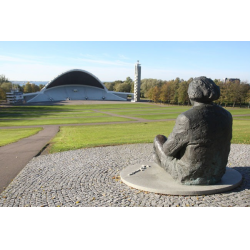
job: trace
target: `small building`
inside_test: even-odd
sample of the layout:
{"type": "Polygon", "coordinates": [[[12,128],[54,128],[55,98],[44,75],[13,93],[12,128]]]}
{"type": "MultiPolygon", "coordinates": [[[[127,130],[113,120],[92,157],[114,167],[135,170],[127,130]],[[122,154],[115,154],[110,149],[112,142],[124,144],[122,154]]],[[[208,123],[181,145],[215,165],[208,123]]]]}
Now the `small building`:
{"type": "Polygon", "coordinates": [[[16,103],[23,103],[23,92],[19,91],[19,89],[12,89],[11,92],[7,92],[6,95],[7,103],[13,104],[16,103]]]}
{"type": "Polygon", "coordinates": [[[225,78],[225,83],[232,82],[239,82],[240,84],[240,79],[236,78],[225,78]]]}

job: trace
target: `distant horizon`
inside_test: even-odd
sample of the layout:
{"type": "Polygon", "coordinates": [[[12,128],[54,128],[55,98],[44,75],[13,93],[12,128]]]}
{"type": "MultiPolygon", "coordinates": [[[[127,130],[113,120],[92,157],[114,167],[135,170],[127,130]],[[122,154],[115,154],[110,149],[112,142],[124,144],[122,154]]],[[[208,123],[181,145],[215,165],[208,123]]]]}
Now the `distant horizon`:
{"type": "MultiPolygon", "coordinates": [[[[46,81],[40,80],[8,80],[11,82],[26,82],[24,83],[31,82],[49,82],[53,80],[54,79],[52,79],[47,81],[45,80],[46,81]]],[[[140,80],[147,79],[155,79],[165,81],[169,81],[174,80],[178,77],[174,78],[170,79],[167,80],[165,79],[153,78],[143,78],[140,80]]],[[[113,81],[101,81],[100,79],[100,81],[104,83],[105,82],[123,81],[127,80],[126,79],[126,78],[124,79],[117,79],[113,81]]],[[[228,78],[230,77],[226,77],[222,78],[209,78],[213,80],[217,79],[222,81],[226,79],[224,78],[228,78]]],[[[191,77],[187,79],[184,79],[179,77],[182,80],[187,81],[191,78],[195,78],[195,77],[191,77]]],[[[134,80],[132,77],[131,79],[134,81],[134,80]]],[[[196,77],[200,77],[201,76],[196,76],[196,77]]],[[[241,78],[240,81],[242,81],[241,78]]],[[[236,78],[235,76],[234,78],[236,78]]]]}
{"type": "MultiPolygon", "coordinates": [[[[38,83],[42,82],[40,83],[47,83],[51,81],[52,80],[47,81],[33,80],[9,80],[10,82],[15,83],[24,84],[28,82],[34,83],[38,82],[38,83]]],[[[147,79],[155,79],[165,81],[169,81],[177,79],[175,78],[176,79],[171,79],[167,80],[156,78],[144,78],[140,80],[147,79]]],[[[224,77],[224,78],[219,78],[221,79],[215,78],[216,79],[210,78],[213,80],[217,79],[221,81],[222,81],[226,80],[224,79],[229,77],[224,77]]],[[[124,81],[127,79],[116,79],[118,80],[114,80],[117,81],[124,81]]],[[[113,81],[101,81],[102,83],[109,82],[115,82],[113,81]]],[[[184,79],[180,78],[182,80],[187,81],[191,78],[187,79],[184,79]]],[[[240,81],[242,82],[241,78],[240,81]]],[[[196,77],[198,77],[197,75],[196,77]]],[[[193,78],[195,78],[194,76],[193,78]]],[[[132,80],[134,80],[133,78],[132,80]]]]}
{"type": "MultiPolygon", "coordinates": [[[[30,80],[8,80],[13,83],[14,81],[14,83],[17,82],[25,82],[21,84],[24,84],[28,82],[34,83],[36,82],[40,83],[39,82],[43,83],[47,83],[51,81],[52,80],[46,81],[41,81],[37,80],[39,81],[35,80],[36,81],[30,80]]],[[[113,82],[111,81],[102,81],[105,82],[113,82]]]]}

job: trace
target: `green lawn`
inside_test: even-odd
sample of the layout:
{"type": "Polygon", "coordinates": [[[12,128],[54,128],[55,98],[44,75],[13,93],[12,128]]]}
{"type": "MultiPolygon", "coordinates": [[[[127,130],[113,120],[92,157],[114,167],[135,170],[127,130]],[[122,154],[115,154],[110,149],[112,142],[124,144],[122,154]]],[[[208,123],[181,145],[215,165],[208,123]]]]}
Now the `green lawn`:
{"type": "Polygon", "coordinates": [[[131,103],[129,102],[125,104],[99,104],[69,105],[63,105],[33,106],[21,106],[9,107],[3,108],[4,110],[8,111],[24,111],[22,110],[29,111],[52,111],[70,111],[79,110],[106,109],[121,109],[125,108],[127,109],[132,108],[149,107],[148,104],[151,107],[158,107],[157,105],[145,103],[131,103]]]}
{"type": "Polygon", "coordinates": [[[250,116],[246,116],[248,115],[244,116],[246,115],[242,116],[233,117],[234,120],[240,120],[244,119],[242,120],[247,119],[245,120],[250,119],[250,116]]]}
{"type": "Polygon", "coordinates": [[[172,131],[175,121],[171,121],[167,122],[146,123],[124,124],[101,125],[91,126],[79,126],[61,127],[60,131],[57,135],[52,141],[51,153],[56,152],[69,150],[88,147],[100,146],[111,145],[115,145],[135,143],[144,143],[151,142],[157,134],[162,134],[160,133],[168,134],[172,131]]]}
{"type": "Polygon", "coordinates": [[[132,117],[136,117],[145,119],[150,120],[155,120],[170,119],[176,119],[177,117],[180,113],[176,113],[174,114],[156,114],[140,115],[136,115],[138,116],[133,115],[132,117]]]}
{"type": "Polygon", "coordinates": [[[233,136],[232,143],[239,144],[250,144],[250,121],[246,120],[235,120],[234,118],[233,125],[233,136]]]}
{"type": "Polygon", "coordinates": [[[18,120],[25,119],[38,119],[57,118],[61,118],[80,117],[84,117],[103,116],[107,116],[107,115],[103,113],[93,112],[83,112],[85,113],[79,112],[62,113],[58,112],[60,113],[54,113],[42,114],[38,114],[40,113],[34,114],[35,113],[28,115],[29,114],[22,115],[24,114],[16,115],[18,114],[12,115],[10,116],[9,114],[0,116],[0,119],[10,120],[13,119],[20,119],[18,120]]]}
{"type": "MultiPolygon", "coordinates": [[[[175,123],[175,121],[169,121],[165,122],[154,122],[146,123],[124,124],[105,125],[87,126],[79,126],[61,127],[60,131],[57,135],[51,142],[51,147],[50,151],[51,153],[76,149],[90,147],[110,145],[132,144],[135,143],[149,143],[153,142],[154,137],[158,134],[163,134],[167,136],[171,133],[175,123]]],[[[250,130],[249,121],[236,120],[233,124],[233,136],[232,143],[237,144],[250,144],[250,130]]]]}
{"type": "Polygon", "coordinates": [[[28,137],[37,133],[41,130],[43,129],[41,128],[23,128],[21,129],[1,129],[0,132],[0,138],[1,138],[0,142],[0,146],[3,146],[17,141],[24,138],[28,137]]]}
{"type": "Polygon", "coordinates": [[[250,114],[250,109],[246,108],[226,108],[232,115],[245,114],[250,114]]]}
{"type": "Polygon", "coordinates": [[[8,121],[0,120],[0,126],[18,126],[37,125],[48,125],[67,124],[71,124],[88,123],[111,122],[128,121],[132,119],[130,119],[117,117],[105,116],[99,116],[101,117],[96,117],[76,118],[68,118],[56,119],[47,119],[27,120],[29,119],[20,120],[8,121]]]}
{"type": "MultiPolygon", "coordinates": [[[[141,109],[136,108],[128,110],[129,109],[124,109],[120,110],[118,109],[108,110],[106,109],[102,110],[110,113],[122,115],[129,115],[134,116],[146,114],[150,114],[173,113],[181,113],[190,109],[191,108],[190,106],[188,107],[182,108],[184,107],[178,107],[178,106],[175,108],[169,107],[165,107],[157,106],[153,108],[139,108],[141,109]]],[[[99,108],[98,110],[100,110],[99,108]]]]}
{"type": "Polygon", "coordinates": [[[70,117],[77,116],[81,117],[90,116],[99,116],[104,115],[103,113],[99,113],[94,111],[89,110],[79,111],[75,110],[77,111],[63,112],[54,112],[56,111],[50,112],[33,112],[29,111],[29,112],[20,111],[12,112],[14,111],[8,112],[0,112],[0,119],[19,119],[38,118],[45,118],[64,117],[70,117]]]}
{"type": "MultiPolygon", "coordinates": [[[[146,123],[116,124],[112,125],[78,126],[61,126],[60,131],[57,136],[53,139],[52,143],[51,152],[55,152],[79,148],[108,145],[114,145],[130,143],[141,143],[152,142],[153,138],[158,134],[163,134],[168,136],[174,125],[175,121],[161,122],[152,122],[158,119],[175,119],[181,113],[191,108],[191,106],[182,106],[158,105],[146,103],[128,103],[126,104],[107,104],[85,105],[31,106],[20,106],[4,108],[0,107],[0,126],[4,127],[11,126],[44,125],[66,124],[93,123],[109,122],[130,121],[130,119],[112,116],[100,112],[108,112],[114,114],[147,119],[153,121],[146,123]]],[[[233,138],[232,143],[241,143],[250,144],[250,109],[242,108],[228,108],[232,115],[241,114],[246,114],[247,116],[234,117],[233,128],[233,138]]],[[[11,130],[0,129],[1,143],[7,140],[2,138],[5,134],[10,134],[11,130]]],[[[28,130],[37,132],[36,129],[19,129],[15,131],[25,134],[24,138],[30,135],[26,133],[28,130]]],[[[13,129],[11,136],[15,134],[13,129]]],[[[9,135],[5,138],[11,137],[9,135]]]]}

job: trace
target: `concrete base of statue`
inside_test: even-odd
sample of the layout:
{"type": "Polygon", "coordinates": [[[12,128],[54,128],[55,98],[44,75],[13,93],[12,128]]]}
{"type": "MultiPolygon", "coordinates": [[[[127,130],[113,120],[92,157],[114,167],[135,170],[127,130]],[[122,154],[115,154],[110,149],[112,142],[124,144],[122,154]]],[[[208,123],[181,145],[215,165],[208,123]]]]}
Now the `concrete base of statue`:
{"type": "Polygon", "coordinates": [[[141,164],[131,165],[125,168],[121,171],[120,175],[122,182],[126,184],[131,187],[141,190],[151,192],[162,194],[177,195],[205,195],[219,193],[231,190],[235,188],[241,184],[242,180],[242,175],[237,171],[233,169],[227,167],[226,172],[220,181],[214,185],[184,185],[177,182],[162,168],[157,164],[153,162],[148,162],[141,164]]]}

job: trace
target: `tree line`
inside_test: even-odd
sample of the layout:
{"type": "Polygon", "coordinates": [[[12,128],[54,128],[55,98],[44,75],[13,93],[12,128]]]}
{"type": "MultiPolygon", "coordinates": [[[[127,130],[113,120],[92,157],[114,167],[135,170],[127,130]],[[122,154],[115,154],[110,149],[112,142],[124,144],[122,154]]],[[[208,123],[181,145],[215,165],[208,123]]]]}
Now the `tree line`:
{"type": "Polygon", "coordinates": [[[26,93],[31,93],[39,91],[45,86],[41,84],[39,85],[37,85],[33,83],[28,82],[24,85],[22,86],[18,84],[14,84],[7,78],[3,75],[0,75],[0,100],[6,100],[6,93],[11,91],[13,89],[19,89],[21,92],[26,93]]]}
{"type": "MultiPolygon", "coordinates": [[[[140,90],[141,98],[147,98],[154,102],[166,103],[167,104],[172,104],[191,105],[188,95],[188,87],[193,78],[186,81],[178,77],[175,79],[167,81],[156,79],[149,78],[141,80],[141,85],[140,90]]],[[[240,106],[248,104],[250,101],[250,86],[248,82],[242,82],[238,81],[230,82],[231,81],[224,82],[218,79],[214,79],[214,81],[220,88],[221,94],[219,99],[214,102],[224,106],[240,106]]],[[[116,81],[112,82],[104,83],[108,90],[112,91],[123,92],[134,92],[134,85],[133,81],[130,77],[126,77],[126,81],[116,81]]]]}

